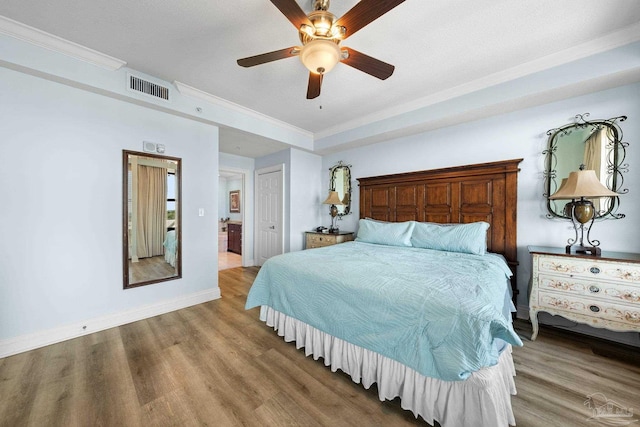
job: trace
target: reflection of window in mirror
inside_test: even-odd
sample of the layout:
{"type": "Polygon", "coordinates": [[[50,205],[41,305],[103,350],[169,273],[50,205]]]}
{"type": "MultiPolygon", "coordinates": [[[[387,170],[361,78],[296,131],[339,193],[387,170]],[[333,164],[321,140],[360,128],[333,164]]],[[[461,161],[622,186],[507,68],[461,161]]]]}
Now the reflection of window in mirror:
{"type": "MultiPolygon", "coordinates": [[[[623,174],[629,166],[624,163],[628,144],[622,141],[622,131],[618,123],[624,121],[626,117],[622,116],[604,120],[587,120],[589,113],[575,116],[576,122],[552,129],[547,132],[549,136],[548,147],[543,153],[545,157],[545,196],[547,200],[548,216],[566,218],[570,217],[565,210],[566,200],[549,200],[548,196],[554,193],[571,172],[579,170],[582,164],[586,170],[593,170],[601,183],[612,191],[623,194],[629,190],[623,188],[623,174]]],[[[625,215],[616,212],[619,205],[619,197],[606,197],[592,200],[596,211],[595,218],[621,218],[625,215]]]]}
{"type": "Polygon", "coordinates": [[[351,182],[350,165],[347,165],[340,161],[336,165],[330,168],[330,177],[329,190],[338,192],[338,196],[342,203],[342,205],[336,205],[338,212],[338,217],[341,217],[350,213],[351,209],[351,182]]]}
{"type": "Polygon", "coordinates": [[[152,154],[131,152],[124,150],[123,157],[124,177],[125,181],[123,206],[125,210],[123,225],[124,288],[128,288],[180,278],[181,274],[180,179],[180,159],[152,154]]]}

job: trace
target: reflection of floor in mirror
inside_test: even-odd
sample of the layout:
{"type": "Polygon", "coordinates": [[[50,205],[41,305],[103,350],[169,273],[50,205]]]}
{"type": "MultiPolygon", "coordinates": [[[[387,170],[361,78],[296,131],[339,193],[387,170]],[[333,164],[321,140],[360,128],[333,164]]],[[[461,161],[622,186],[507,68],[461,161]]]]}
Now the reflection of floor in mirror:
{"type": "Polygon", "coordinates": [[[218,252],[218,270],[223,270],[232,268],[241,267],[242,265],[242,256],[231,252],[218,252]]]}
{"type": "Polygon", "coordinates": [[[165,261],[164,256],[154,256],[156,257],[142,258],[136,263],[129,261],[129,270],[130,274],[129,279],[130,283],[136,283],[151,280],[155,280],[173,276],[176,274],[174,267],[173,267],[165,261]]]}

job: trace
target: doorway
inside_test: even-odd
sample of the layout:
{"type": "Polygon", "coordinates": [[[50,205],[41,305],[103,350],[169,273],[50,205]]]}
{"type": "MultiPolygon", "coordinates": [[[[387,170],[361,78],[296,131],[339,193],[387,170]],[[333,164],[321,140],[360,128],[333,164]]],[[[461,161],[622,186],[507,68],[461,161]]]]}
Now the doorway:
{"type": "Polygon", "coordinates": [[[218,237],[218,270],[240,267],[244,265],[246,233],[244,231],[246,205],[245,200],[245,172],[227,169],[219,169],[219,190],[217,223],[218,237]]]}

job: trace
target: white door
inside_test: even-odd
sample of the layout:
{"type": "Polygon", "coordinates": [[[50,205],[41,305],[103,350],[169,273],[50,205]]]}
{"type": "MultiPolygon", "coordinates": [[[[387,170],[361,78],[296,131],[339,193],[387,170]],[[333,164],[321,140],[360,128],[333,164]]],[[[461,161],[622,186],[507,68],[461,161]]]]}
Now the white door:
{"type": "Polygon", "coordinates": [[[283,234],[284,214],[284,187],[283,183],[284,171],[284,165],[278,165],[280,166],[256,170],[256,258],[258,266],[262,266],[266,260],[273,256],[284,253],[284,238],[283,234]]]}

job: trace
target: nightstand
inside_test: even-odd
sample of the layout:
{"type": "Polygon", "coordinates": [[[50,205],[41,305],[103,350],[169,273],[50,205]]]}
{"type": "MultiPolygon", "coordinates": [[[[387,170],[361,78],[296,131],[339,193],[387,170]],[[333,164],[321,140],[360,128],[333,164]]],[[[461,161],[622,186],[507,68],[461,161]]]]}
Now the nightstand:
{"type": "Polygon", "coordinates": [[[329,246],[354,240],[354,232],[341,231],[337,233],[324,233],[312,231],[308,231],[310,232],[305,232],[306,236],[306,240],[305,249],[317,248],[322,247],[329,246]]]}
{"type": "Polygon", "coordinates": [[[640,254],[603,251],[601,256],[593,256],[574,254],[567,254],[563,248],[538,247],[530,246],[529,251],[532,255],[532,277],[529,290],[530,317],[533,329],[531,340],[535,340],[538,332],[537,313],[542,311],[595,327],[604,328],[616,331],[640,331],[640,254]]]}

